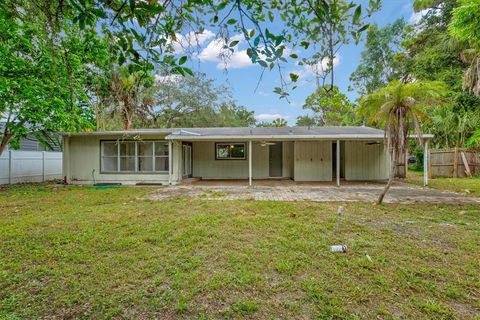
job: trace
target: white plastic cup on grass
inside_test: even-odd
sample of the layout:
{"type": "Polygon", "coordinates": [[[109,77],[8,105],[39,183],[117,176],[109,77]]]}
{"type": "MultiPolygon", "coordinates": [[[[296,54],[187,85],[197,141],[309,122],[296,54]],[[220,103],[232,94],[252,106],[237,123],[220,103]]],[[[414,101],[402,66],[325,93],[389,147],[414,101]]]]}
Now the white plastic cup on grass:
{"type": "Polygon", "coordinates": [[[346,253],[347,251],[347,246],[345,245],[332,245],[331,248],[331,252],[336,253],[346,253]]]}

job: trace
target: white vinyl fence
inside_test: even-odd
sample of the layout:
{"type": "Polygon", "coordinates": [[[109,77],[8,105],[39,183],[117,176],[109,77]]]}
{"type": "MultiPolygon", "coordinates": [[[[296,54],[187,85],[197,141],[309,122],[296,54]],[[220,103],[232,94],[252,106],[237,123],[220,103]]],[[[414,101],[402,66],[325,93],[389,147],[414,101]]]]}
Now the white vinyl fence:
{"type": "Polygon", "coordinates": [[[6,150],[0,157],[0,184],[10,184],[26,182],[40,182],[62,178],[62,152],[32,151],[26,151],[6,150]]]}

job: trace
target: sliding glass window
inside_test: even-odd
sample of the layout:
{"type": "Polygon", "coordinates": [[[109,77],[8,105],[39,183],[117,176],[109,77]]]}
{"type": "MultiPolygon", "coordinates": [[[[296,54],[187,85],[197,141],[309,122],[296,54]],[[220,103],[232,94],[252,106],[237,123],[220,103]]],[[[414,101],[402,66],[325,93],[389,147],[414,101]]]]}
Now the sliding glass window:
{"type": "Polygon", "coordinates": [[[168,172],[168,144],[164,141],[101,141],[101,172],[110,173],[115,173],[119,172],[124,173],[147,172],[168,172]]]}

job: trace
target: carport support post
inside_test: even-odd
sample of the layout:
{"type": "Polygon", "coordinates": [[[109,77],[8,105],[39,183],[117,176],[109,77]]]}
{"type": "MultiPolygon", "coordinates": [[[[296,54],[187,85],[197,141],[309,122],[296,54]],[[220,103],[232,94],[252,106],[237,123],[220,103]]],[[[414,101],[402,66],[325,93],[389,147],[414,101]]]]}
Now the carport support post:
{"type": "Polygon", "coordinates": [[[429,144],[428,140],[425,140],[424,143],[424,164],[423,162],[424,170],[424,177],[423,181],[424,187],[427,187],[428,185],[429,171],[429,144]]]}
{"type": "Polygon", "coordinates": [[[172,142],[173,141],[169,140],[168,145],[168,154],[169,172],[169,185],[173,184],[172,183],[172,153],[173,151],[172,142]]]}
{"type": "Polygon", "coordinates": [[[249,186],[252,186],[252,141],[250,140],[248,145],[249,147],[248,153],[249,169],[249,186]]]}
{"type": "Polygon", "coordinates": [[[340,166],[341,168],[340,159],[340,140],[337,140],[336,145],[336,177],[337,187],[340,187],[340,166]]]}

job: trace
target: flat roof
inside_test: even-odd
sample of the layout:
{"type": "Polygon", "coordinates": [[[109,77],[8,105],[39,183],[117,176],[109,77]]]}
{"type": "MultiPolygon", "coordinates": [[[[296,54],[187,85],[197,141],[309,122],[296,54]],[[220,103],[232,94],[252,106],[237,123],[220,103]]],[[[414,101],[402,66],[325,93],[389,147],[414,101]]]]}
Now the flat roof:
{"type": "MultiPolygon", "coordinates": [[[[299,139],[384,139],[384,131],[379,129],[363,126],[325,126],[323,127],[221,127],[199,128],[170,128],[148,129],[139,129],[119,131],[103,131],[72,133],[64,133],[63,136],[96,136],[119,135],[123,136],[140,135],[146,136],[151,135],[165,135],[165,139],[170,140],[211,140],[246,139],[258,140],[271,139],[284,139],[288,140],[299,139]]],[[[432,134],[423,134],[423,138],[433,138],[432,134]]]]}

